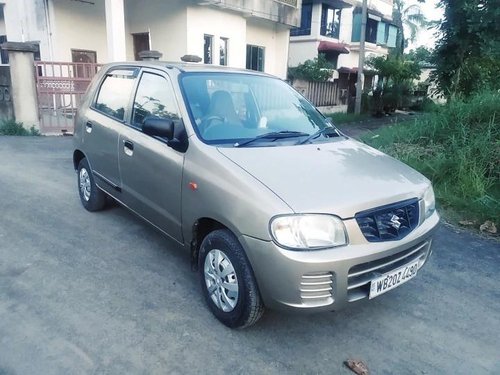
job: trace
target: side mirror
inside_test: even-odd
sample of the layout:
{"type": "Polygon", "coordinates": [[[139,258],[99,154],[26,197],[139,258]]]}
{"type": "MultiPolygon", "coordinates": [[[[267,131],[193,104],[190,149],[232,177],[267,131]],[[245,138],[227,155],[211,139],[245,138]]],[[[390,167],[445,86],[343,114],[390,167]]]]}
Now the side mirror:
{"type": "Polygon", "coordinates": [[[149,116],[144,119],[142,126],[142,131],[146,134],[152,136],[156,136],[166,138],[171,141],[174,137],[174,123],[172,119],[165,118],[161,118],[149,116]]]}

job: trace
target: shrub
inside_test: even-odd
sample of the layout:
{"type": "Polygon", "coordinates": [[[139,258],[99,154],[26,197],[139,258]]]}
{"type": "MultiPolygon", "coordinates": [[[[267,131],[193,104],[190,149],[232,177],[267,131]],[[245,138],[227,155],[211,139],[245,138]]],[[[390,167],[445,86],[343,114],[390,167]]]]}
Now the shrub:
{"type": "Polygon", "coordinates": [[[372,106],[375,115],[392,112],[396,109],[401,108],[408,108],[411,104],[411,93],[413,90],[413,80],[419,78],[421,70],[418,62],[406,59],[405,57],[390,54],[386,56],[373,57],[367,61],[367,66],[375,71],[379,76],[378,86],[375,90],[378,94],[374,98],[374,102],[372,106]]]}
{"type": "Polygon", "coordinates": [[[437,112],[439,110],[440,106],[437,104],[431,99],[427,97],[424,97],[423,100],[418,102],[410,107],[410,109],[429,113],[437,112]]]}
{"type": "Polygon", "coordinates": [[[38,130],[33,126],[29,130],[24,128],[23,124],[12,119],[8,120],[5,120],[0,123],[0,135],[21,136],[39,136],[40,134],[38,130]]]}

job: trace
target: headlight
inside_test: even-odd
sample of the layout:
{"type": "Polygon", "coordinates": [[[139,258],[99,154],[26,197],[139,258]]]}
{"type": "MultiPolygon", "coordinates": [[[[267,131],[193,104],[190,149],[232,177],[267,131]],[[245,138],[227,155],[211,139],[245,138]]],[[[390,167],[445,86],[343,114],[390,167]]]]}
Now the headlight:
{"type": "Polygon", "coordinates": [[[277,243],[284,247],[295,249],[317,249],[344,245],[347,243],[344,224],[339,218],[331,215],[311,214],[309,215],[293,215],[276,217],[271,220],[270,227],[272,236],[277,243]]]}
{"type": "Polygon", "coordinates": [[[426,191],[424,194],[423,198],[425,205],[425,218],[427,218],[432,215],[432,214],[435,210],[435,195],[432,186],[430,186],[426,191]]]}

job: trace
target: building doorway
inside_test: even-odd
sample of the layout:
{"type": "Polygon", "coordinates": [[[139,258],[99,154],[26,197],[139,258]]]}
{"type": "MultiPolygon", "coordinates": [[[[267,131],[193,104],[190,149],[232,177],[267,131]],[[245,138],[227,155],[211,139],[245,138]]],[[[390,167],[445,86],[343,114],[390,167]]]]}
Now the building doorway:
{"type": "Polygon", "coordinates": [[[132,34],[133,39],[134,55],[135,60],[138,61],[140,60],[139,53],[143,51],[149,51],[151,47],[150,44],[150,39],[149,32],[145,32],[147,33],[136,33],[132,34]]]}
{"type": "MultiPolygon", "coordinates": [[[[92,77],[96,74],[97,70],[96,66],[97,60],[97,55],[96,51],[87,50],[71,49],[72,61],[74,64],[72,65],[74,78],[81,78],[88,79],[92,77]]],[[[73,82],[76,90],[81,91],[85,91],[89,83],[85,81],[77,81],[73,82]]]]}
{"type": "Polygon", "coordinates": [[[97,55],[95,51],[85,50],[72,49],[71,51],[72,57],[72,62],[77,63],[93,63],[93,64],[97,63],[97,55]]]}

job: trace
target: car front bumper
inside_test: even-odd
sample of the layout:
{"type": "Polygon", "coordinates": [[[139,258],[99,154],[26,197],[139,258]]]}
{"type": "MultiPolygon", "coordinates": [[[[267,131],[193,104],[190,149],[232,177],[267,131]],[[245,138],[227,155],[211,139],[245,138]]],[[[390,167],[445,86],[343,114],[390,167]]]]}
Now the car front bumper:
{"type": "Polygon", "coordinates": [[[281,248],[272,241],[265,241],[246,236],[240,236],[240,240],[250,261],[265,305],[270,308],[309,311],[332,311],[342,309],[350,303],[368,298],[371,281],[381,275],[417,260],[419,269],[424,265],[431,253],[432,236],[439,222],[439,215],[435,212],[402,240],[373,243],[367,242],[354,219],[344,221],[350,241],[349,245],[330,249],[314,251],[292,251],[281,248]]]}

